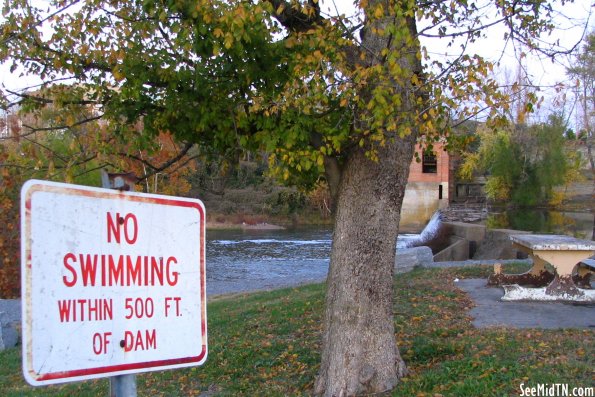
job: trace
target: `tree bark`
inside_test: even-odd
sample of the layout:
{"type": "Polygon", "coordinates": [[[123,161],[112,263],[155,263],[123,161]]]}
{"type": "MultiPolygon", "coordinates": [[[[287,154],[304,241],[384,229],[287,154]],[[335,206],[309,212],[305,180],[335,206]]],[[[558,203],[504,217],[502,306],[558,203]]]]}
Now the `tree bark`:
{"type": "Polygon", "coordinates": [[[380,392],[392,389],[406,372],[406,366],[400,356],[394,333],[393,298],[393,273],[400,212],[414,147],[415,137],[413,134],[405,138],[393,140],[378,151],[379,161],[370,161],[362,150],[354,153],[344,166],[336,204],[337,208],[329,274],[327,281],[327,293],[321,369],[315,387],[315,393],[319,395],[341,397],[380,392]]]}

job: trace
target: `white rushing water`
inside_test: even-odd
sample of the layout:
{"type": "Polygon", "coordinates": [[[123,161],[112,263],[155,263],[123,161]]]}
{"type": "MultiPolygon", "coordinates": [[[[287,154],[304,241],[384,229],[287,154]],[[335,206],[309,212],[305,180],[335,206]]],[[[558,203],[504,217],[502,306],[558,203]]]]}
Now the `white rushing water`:
{"type": "MultiPolygon", "coordinates": [[[[430,220],[420,234],[414,235],[410,235],[405,244],[404,247],[410,247],[416,245],[422,245],[430,241],[436,235],[440,228],[441,222],[441,215],[439,211],[436,211],[432,216],[430,220]]],[[[397,249],[399,246],[397,243],[397,249]]]]}

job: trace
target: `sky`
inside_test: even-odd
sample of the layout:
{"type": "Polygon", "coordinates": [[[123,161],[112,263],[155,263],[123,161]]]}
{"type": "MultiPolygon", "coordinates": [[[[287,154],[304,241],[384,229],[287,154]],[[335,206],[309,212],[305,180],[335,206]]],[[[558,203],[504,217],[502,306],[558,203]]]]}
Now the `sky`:
{"type": "MultiPolygon", "coordinates": [[[[554,87],[559,83],[571,83],[566,75],[566,70],[572,62],[572,57],[560,55],[553,60],[544,56],[528,53],[522,60],[523,66],[532,83],[540,87],[539,95],[543,97],[543,103],[534,116],[532,121],[544,121],[548,114],[561,109],[555,103],[555,99],[560,97],[554,87]]],[[[586,33],[595,32],[595,1],[585,0],[577,0],[571,3],[558,1],[554,8],[553,13],[556,29],[549,35],[539,37],[543,43],[554,43],[559,40],[559,49],[567,49],[572,48],[580,42],[586,33]]],[[[516,47],[510,43],[506,44],[503,38],[505,30],[499,25],[486,31],[487,37],[468,47],[468,52],[478,54],[488,59],[498,63],[494,71],[498,81],[503,82],[516,76],[521,55],[527,49],[516,47]]],[[[454,59],[459,53],[457,45],[447,48],[448,39],[422,38],[421,42],[427,49],[432,58],[447,59],[454,59]]],[[[352,0],[321,0],[322,9],[331,12],[336,8],[347,15],[353,12],[352,0]]],[[[569,95],[565,111],[572,112],[573,99],[569,95]]],[[[490,0],[476,0],[477,5],[486,4],[490,0]]],[[[419,32],[423,23],[418,24],[419,32]]],[[[576,120],[569,120],[572,125],[576,120]]]]}
{"type": "MultiPolygon", "coordinates": [[[[589,0],[577,0],[572,3],[562,4],[558,2],[557,8],[554,12],[557,29],[551,36],[539,38],[547,42],[554,42],[559,39],[562,48],[570,48],[578,43],[584,34],[595,30],[595,3],[589,0]]],[[[569,64],[570,58],[566,56],[559,56],[554,61],[529,54],[523,61],[532,82],[543,87],[541,93],[544,97],[543,115],[553,109],[552,101],[556,94],[552,87],[558,83],[568,81],[565,71],[569,64]]],[[[500,63],[495,72],[499,81],[504,81],[508,73],[513,78],[518,68],[518,60],[523,48],[516,48],[509,44],[505,47],[503,38],[504,30],[499,27],[490,29],[487,33],[487,38],[480,41],[470,48],[470,53],[475,53],[500,63]]],[[[0,64],[0,85],[13,90],[23,89],[33,84],[39,83],[38,79],[31,77],[21,77],[9,74],[9,66],[5,64],[0,64]]],[[[447,59],[457,56],[456,47],[446,48],[447,41],[443,39],[428,39],[422,38],[422,45],[426,46],[431,57],[447,59]]],[[[320,0],[322,11],[335,16],[338,11],[347,15],[353,15],[355,10],[352,0],[320,0]]],[[[489,0],[477,0],[478,4],[484,3],[489,0]]],[[[47,2],[47,0],[33,0],[39,2],[47,2]]]]}

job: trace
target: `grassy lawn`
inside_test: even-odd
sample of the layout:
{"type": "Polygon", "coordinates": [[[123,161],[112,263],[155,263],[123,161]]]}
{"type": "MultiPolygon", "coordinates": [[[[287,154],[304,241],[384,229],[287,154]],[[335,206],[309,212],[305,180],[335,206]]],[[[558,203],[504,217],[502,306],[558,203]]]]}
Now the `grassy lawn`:
{"type": "MultiPolygon", "coordinates": [[[[408,274],[398,275],[395,280],[395,314],[396,336],[402,354],[408,364],[410,373],[389,396],[499,396],[520,395],[519,385],[535,386],[539,383],[564,383],[572,387],[593,386],[595,378],[595,330],[518,330],[499,328],[477,330],[473,328],[466,310],[473,304],[453,283],[454,278],[488,277],[490,268],[416,270],[408,274]]],[[[204,367],[138,374],[138,396],[292,396],[309,395],[318,369],[322,312],[324,301],[324,285],[309,285],[303,287],[213,299],[208,306],[209,357],[204,367]]],[[[108,396],[108,380],[100,380],[37,388],[29,387],[22,378],[20,348],[0,352],[0,396],[108,396]]]]}

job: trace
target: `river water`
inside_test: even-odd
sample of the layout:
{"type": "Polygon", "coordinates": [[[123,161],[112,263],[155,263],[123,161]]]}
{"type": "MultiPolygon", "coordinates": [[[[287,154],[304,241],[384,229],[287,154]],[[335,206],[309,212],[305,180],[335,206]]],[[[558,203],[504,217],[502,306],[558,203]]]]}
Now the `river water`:
{"type": "MultiPolygon", "coordinates": [[[[242,231],[218,230],[208,231],[206,235],[207,283],[207,293],[211,295],[269,289],[290,286],[312,282],[323,281],[326,277],[328,270],[332,238],[332,231],[328,228],[301,228],[285,230],[248,230],[242,231]]],[[[419,235],[403,235],[398,238],[398,246],[405,246],[410,241],[419,237],[419,235]]]]}
{"type": "MultiPolygon", "coordinates": [[[[332,239],[332,232],[330,228],[300,228],[284,230],[209,230],[206,235],[207,275],[207,293],[210,295],[270,289],[314,282],[323,281],[326,277],[328,270],[332,239]]],[[[536,232],[566,234],[590,239],[593,222],[593,215],[589,213],[581,213],[565,212],[560,214],[551,212],[546,213],[526,211],[520,214],[506,212],[499,214],[497,218],[489,218],[487,222],[491,228],[505,227],[536,232]]],[[[406,247],[412,243],[429,239],[438,227],[439,218],[436,214],[420,234],[403,234],[397,240],[397,248],[406,247]]]]}
{"type": "Polygon", "coordinates": [[[502,228],[517,230],[530,231],[536,233],[559,234],[564,234],[573,236],[584,239],[590,240],[594,238],[593,231],[593,227],[595,220],[595,214],[586,211],[578,212],[580,211],[532,209],[505,209],[494,207],[489,214],[486,223],[488,227],[493,229],[502,228]]]}

